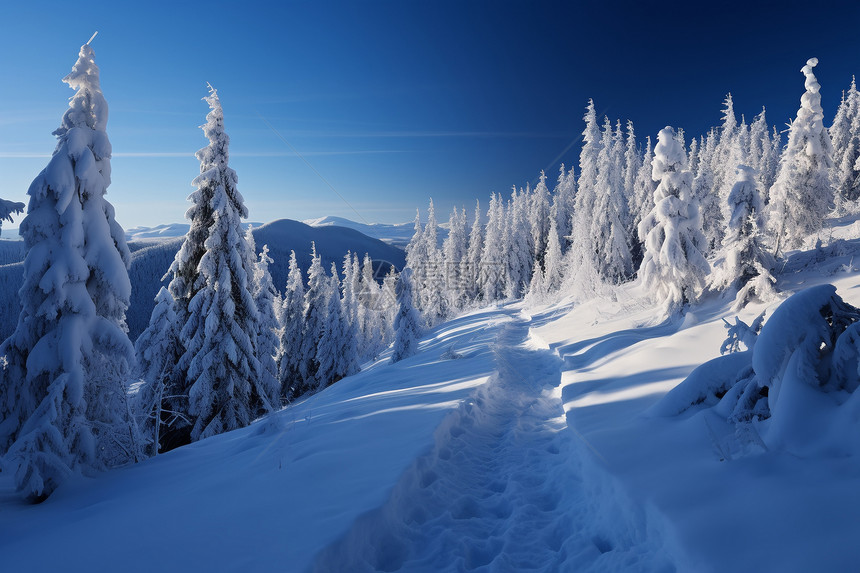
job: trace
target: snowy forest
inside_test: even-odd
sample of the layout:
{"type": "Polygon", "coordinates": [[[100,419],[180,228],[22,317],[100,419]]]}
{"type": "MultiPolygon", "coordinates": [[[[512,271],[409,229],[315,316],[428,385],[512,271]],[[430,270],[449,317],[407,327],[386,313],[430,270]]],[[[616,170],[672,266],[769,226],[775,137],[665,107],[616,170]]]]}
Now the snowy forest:
{"type": "MultiPolygon", "coordinates": [[[[107,133],[108,111],[92,46],[85,44],[65,82],[76,91],[55,133],[58,142],[46,167],[32,182],[20,231],[26,250],[17,325],[0,350],[0,471],[13,476],[17,493],[28,502],[42,502],[72,476],[87,476],[140,462],[205,438],[242,428],[339,382],[389,351],[392,364],[416,355],[421,334],[474,310],[519,300],[530,307],[616,298],[620,285],[638,281],[647,292],[656,314],[667,319],[684,315],[706,296],[718,296],[738,312],[751,302],[770,303],[781,299],[777,284],[791,254],[830,243],[828,222],[860,213],[860,93],[852,80],[826,128],[813,57],[803,66],[800,108],[785,129],[769,124],[764,110],[750,121],[735,114],[731,93],[723,101],[721,123],[702,135],[667,126],[654,137],[636,134],[632,122],[597,115],[595,102],[586,102],[578,166],[561,165],[554,182],[541,171],[537,183],[490,195],[488,204],[455,208],[448,217],[444,241],[432,199],[424,214],[417,213],[404,269],[381,264],[364,253],[344,252],[341,264],[326,268],[314,246],[310,265],[303,269],[292,252],[285,285],[273,282],[269,245],[256,246],[236,171],[230,168],[225,115],[217,90],[210,85],[203,133],[209,143],[195,154],[200,163],[186,217],[191,225],[169,268],[158,269],[163,282],[146,329],[132,341],[126,319],[134,286],[128,276],[131,256],[118,214],[105,196],[111,182],[111,145],[107,133]]],[[[732,400],[734,420],[768,419],[772,414],[760,389],[771,384],[747,376],[743,382],[679,386],[662,408],[677,413],[704,401],[732,400]]],[[[809,305],[829,309],[826,339],[837,346],[835,359],[856,369],[858,311],[821,288],[793,307],[797,316],[809,305]]],[[[733,345],[762,349],[774,336],[760,322],[748,326],[736,321],[733,345]]],[[[0,218],[24,211],[24,203],[0,202],[0,218]]],[[[856,371],[839,388],[856,388],[856,371]]]]}

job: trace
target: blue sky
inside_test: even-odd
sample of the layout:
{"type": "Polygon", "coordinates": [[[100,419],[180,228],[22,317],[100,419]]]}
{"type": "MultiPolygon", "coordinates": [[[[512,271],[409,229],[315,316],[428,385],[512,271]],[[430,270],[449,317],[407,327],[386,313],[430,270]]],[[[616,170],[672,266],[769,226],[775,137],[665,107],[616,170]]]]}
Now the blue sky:
{"type": "Polygon", "coordinates": [[[406,222],[432,195],[443,220],[453,205],[486,205],[489,194],[534,182],[543,168],[554,181],[559,162],[576,163],[584,104],[593,96],[599,113],[633,121],[640,139],[670,123],[696,135],[719,122],[722,98],[731,91],[738,111],[750,119],[766,105],[770,122],[783,126],[795,113],[804,87],[800,67],[815,55],[828,125],[842,91],[860,69],[859,7],[792,2],[757,3],[643,2],[209,2],[188,6],[155,1],[144,3],[85,4],[4,2],[0,10],[0,39],[6,71],[0,89],[0,196],[25,202],[27,186],[44,165],[55,144],[52,136],[72,91],[60,81],[74,63],[79,46],[96,30],[100,32],[93,44],[111,114],[108,129],[114,150],[113,181],[108,193],[125,227],[183,221],[191,181],[200,168],[192,153],[206,143],[198,127],[206,118],[206,81],[218,88],[231,141],[231,159],[253,220],[300,219],[332,214],[367,222],[406,222]],[[292,154],[291,145],[307,162],[292,154]]]}

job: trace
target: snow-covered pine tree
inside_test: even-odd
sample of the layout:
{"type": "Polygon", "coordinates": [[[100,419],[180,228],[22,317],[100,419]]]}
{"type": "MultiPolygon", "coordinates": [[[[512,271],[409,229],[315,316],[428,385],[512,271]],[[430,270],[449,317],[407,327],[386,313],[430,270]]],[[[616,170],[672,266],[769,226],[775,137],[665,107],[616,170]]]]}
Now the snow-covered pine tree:
{"type": "Polygon", "coordinates": [[[361,267],[359,295],[359,328],[363,342],[363,351],[360,355],[361,361],[373,358],[382,350],[382,322],[380,300],[381,294],[371,258],[366,252],[361,267]]]}
{"type": "MultiPolygon", "coordinates": [[[[229,138],[224,129],[223,110],[216,90],[210,86],[210,94],[204,98],[210,108],[203,130],[210,143],[197,152],[201,173],[192,183],[198,190],[198,200],[209,199],[209,207],[203,210],[212,214],[212,224],[206,231],[203,254],[196,269],[197,275],[190,277],[191,295],[187,308],[187,318],[179,333],[186,350],[177,364],[180,386],[169,391],[173,395],[188,395],[187,414],[193,423],[188,438],[194,441],[248,425],[260,410],[273,411],[274,406],[269,399],[270,389],[262,384],[262,368],[257,356],[258,309],[252,293],[253,268],[249,266],[253,258],[240,220],[248,216],[244,200],[237,188],[238,177],[228,164],[229,138]]],[[[182,411],[181,401],[176,409],[182,411]]]]}
{"type": "Polygon", "coordinates": [[[705,137],[703,143],[699,148],[699,166],[698,173],[693,183],[693,195],[699,203],[703,219],[703,229],[706,239],[706,244],[703,252],[706,254],[721,244],[723,232],[722,205],[719,198],[717,175],[713,165],[718,161],[716,153],[719,136],[715,130],[711,129],[705,137]]]}
{"type": "Polygon", "coordinates": [[[554,190],[550,216],[555,223],[561,244],[562,254],[566,253],[570,245],[570,240],[576,197],[576,187],[575,176],[573,168],[566,172],[564,164],[561,164],[556,186],[554,190]]]}
{"type": "Polygon", "coordinates": [[[739,165],[737,179],[728,199],[731,215],[728,221],[728,228],[721,255],[715,263],[712,286],[718,289],[729,287],[738,290],[735,311],[743,306],[747,301],[754,297],[767,301],[775,294],[773,286],[775,281],[771,274],[774,263],[773,257],[766,251],[761,234],[763,230],[763,205],[756,185],[754,169],[744,165],[739,165]]]}
{"type": "Polygon", "coordinates": [[[831,143],[827,131],[823,125],[823,112],[821,105],[820,86],[812,70],[818,63],[817,58],[811,58],[801,70],[805,77],[805,89],[797,117],[792,123],[788,135],[788,142],[780,161],[777,178],[771,190],[768,220],[775,243],[774,255],[778,255],[785,250],[800,247],[805,237],[820,230],[826,216],[833,206],[833,189],[830,179],[830,171],[833,167],[831,143]]]}
{"type": "Polygon", "coordinates": [[[836,193],[836,200],[838,213],[857,208],[852,206],[860,196],[860,171],[855,167],[860,155],[860,93],[857,89],[855,80],[853,76],[848,90],[844,95],[836,114],[833,124],[829,129],[833,152],[833,165],[831,177],[836,193]]]}
{"type": "Polygon", "coordinates": [[[544,257],[544,283],[547,294],[552,294],[558,291],[562,285],[563,277],[563,255],[561,249],[561,244],[555,221],[552,219],[549,232],[547,248],[544,257]]]}
{"type": "Polygon", "coordinates": [[[398,311],[396,303],[396,286],[398,275],[394,266],[392,264],[388,272],[384,278],[382,287],[380,291],[381,301],[381,315],[383,323],[382,342],[381,348],[387,348],[394,342],[394,321],[398,311]]]}
{"type": "Polygon", "coordinates": [[[528,223],[529,188],[517,194],[515,186],[510,199],[503,240],[507,255],[508,268],[507,272],[508,278],[505,296],[509,298],[518,298],[523,296],[528,288],[532,273],[532,267],[535,262],[532,256],[533,248],[531,243],[532,237],[528,223]]]}
{"type": "Polygon", "coordinates": [[[660,183],[654,193],[654,208],[640,223],[638,232],[645,245],[644,257],[640,270],[644,285],[664,306],[667,312],[672,313],[679,310],[685,303],[695,302],[704,286],[709,267],[700,250],[705,240],[702,231],[702,221],[697,202],[693,196],[691,189],[692,177],[686,166],[686,156],[683,148],[675,138],[674,130],[668,126],[659,132],[652,168],[652,178],[660,183]]]}
{"type": "Polygon", "coordinates": [[[332,262],[330,282],[327,292],[327,308],[325,324],[318,348],[319,369],[317,376],[318,386],[314,389],[318,391],[336,382],[342,378],[358,372],[358,366],[355,339],[355,332],[344,316],[342,300],[340,294],[340,284],[336,264],[332,262]]]}
{"type": "Polygon", "coordinates": [[[542,265],[548,237],[550,221],[551,204],[544,171],[542,170],[539,177],[539,181],[529,198],[528,223],[530,227],[532,248],[531,259],[542,265]]]}
{"type": "Polygon", "coordinates": [[[351,326],[356,326],[357,318],[357,294],[355,288],[358,284],[356,279],[353,275],[352,257],[352,253],[348,250],[343,260],[342,265],[343,280],[341,284],[341,291],[343,302],[343,308],[344,316],[351,326]]]}
{"type": "Polygon", "coordinates": [[[128,276],[129,254],[122,229],[114,217],[114,209],[104,196],[110,183],[111,146],[106,131],[108,107],[100,87],[99,73],[90,44],[80,48],[77,62],[63,81],[76,91],[55,133],[59,140],[47,167],[31,182],[27,215],[19,228],[27,249],[23,282],[19,295],[22,308],[16,329],[0,348],[6,362],[0,383],[0,447],[19,493],[30,500],[44,499],[72,474],[86,474],[133,461],[140,456],[140,445],[128,402],[126,382],[134,361],[134,349],[126,334],[125,313],[129,305],[131,288],[128,276]]]}
{"type": "Polygon", "coordinates": [[[773,183],[779,158],[778,153],[778,148],[775,149],[770,134],[770,129],[767,123],[765,109],[762,107],[762,112],[756,116],[750,127],[749,136],[749,160],[755,171],[756,186],[760,193],[763,204],[766,204],[769,190],[773,183]]]}
{"type": "MultiPolygon", "coordinates": [[[[269,255],[268,245],[264,245],[254,266],[253,285],[252,293],[256,304],[259,317],[257,331],[257,357],[262,367],[259,382],[260,391],[265,392],[266,400],[275,409],[279,408],[282,395],[277,363],[277,356],[279,345],[279,332],[281,328],[278,318],[278,312],[282,305],[281,297],[274,285],[268,266],[274,261],[269,255]]],[[[262,408],[255,413],[259,416],[267,412],[262,408]]]]}
{"type": "Polygon", "coordinates": [[[173,348],[180,344],[178,336],[174,299],[166,288],[162,286],[155,298],[156,303],[151,315],[148,327],[142,332],[135,343],[135,349],[139,374],[142,380],[139,390],[134,396],[134,409],[141,434],[148,443],[147,450],[152,457],[161,451],[159,447],[162,427],[172,427],[175,423],[175,418],[182,415],[164,408],[165,400],[165,385],[173,365],[169,360],[174,354],[173,348]]]}
{"type": "Polygon", "coordinates": [[[421,303],[421,311],[428,327],[436,324],[448,317],[447,296],[445,292],[444,259],[438,243],[438,228],[434,204],[431,197],[428,208],[428,219],[423,231],[423,239],[427,255],[427,261],[422,283],[418,292],[421,303]]]}
{"type": "Polygon", "coordinates": [[[463,308],[466,302],[461,273],[462,262],[465,260],[468,248],[467,224],[465,210],[458,210],[455,206],[449,218],[449,234],[443,242],[442,252],[443,264],[444,294],[446,298],[446,306],[449,310],[449,317],[463,308]]]}
{"type": "Polygon", "coordinates": [[[329,283],[322,265],[320,255],[316,252],[315,243],[312,243],[312,262],[308,269],[308,287],[304,294],[303,315],[303,329],[300,343],[299,379],[294,386],[293,397],[297,397],[314,390],[323,384],[319,376],[320,361],[319,356],[319,345],[325,329],[328,300],[329,283]]]}
{"type": "Polygon", "coordinates": [[[533,272],[528,287],[524,296],[525,301],[534,304],[542,304],[546,299],[548,293],[546,288],[544,274],[540,264],[536,263],[533,268],[533,272]]]}
{"type": "MultiPolygon", "coordinates": [[[[413,270],[413,282],[416,300],[414,302],[417,309],[421,310],[423,307],[423,302],[421,298],[423,287],[428,276],[428,268],[430,264],[430,253],[427,247],[424,231],[420,221],[420,210],[416,209],[416,215],[414,223],[414,232],[412,237],[406,248],[406,265],[413,270]]],[[[360,276],[359,272],[356,276],[360,276]]]]}
{"type": "Polygon", "coordinates": [[[622,185],[625,204],[625,218],[623,222],[625,226],[625,234],[632,247],[633,243],[637,242],[634,238],[636,234],[636,217],[637,213],[634,209],[635,205],[636,179],[641,165],[641,161],[635,135],[633,122],[628,119],[623,161],[622,185]]]}
{"type": "MultiPolygon", "coordinates": [[[[485,230],[485,235],[479,271],[479,283],[484,302],[489,303],[497,301],[503,298],[507,284],[507,254],[504,249],[505,215],[503,201],[500,195],[492,193],[488,209],[488,220],[485,230]]],[[[408,263],[408,267],[412,268],[408,263]]]]}
{"type": "Polygon", "coordinates": [[[283,398],[287,400],[297,397],[302,388],[301,381],[302,347],[304,328],[304,307],[305,291],[301,271],[298,265],[295,252],[291,250],[289,262],[288,278],[279,317],[281,327],[277,354],[278,376],[283,398]]]}
{"type": "Polygon", "coordinates": [[[599,181],[600,152],[603,147],[601,134],[597,119],[593,101],[589,100],[584,118],[586,126],[583,132],[583,145],[579,157],[580,173],[578,182],[571,237],[572,244],[567,254],[565,263],[567,290],[577,296],[591,296],[601,280],[597,270],[597,257],[596,239],[592,234],[592,224],[594,220],[599,181]]]}
{"type": "Polygon", "coordinates": [[[473,222],[469,233],[468,246],[466,256],[461,265],[460,273],[464,297],[466,304],[477,301],[480,297],[479,278],[479,272],[481,265],[481,259],[483,248],[483,235],[484,229],[481,223],[480,203],[476,200],[476,204],[473,222]]]}
{"type": "MultiPolygon", "coordinates": [[[[653,195],[656,185],[651,176],[651,165],[653,157],[651,138],[647,136],[643,157],[637,171],[632,199],[629,209],[632,214],[631,218],[634,229],[638,229],[638,225],[650,211],[653,206],[653,195]]],[[[637,230],[629,238],[631,245],[631,262],[634,269],[638,269],[641,263],[644,251],[644,241],[639,239],[637,230]]]]}
{"type": "Polygon", "coordinates": [[[418,311],[414,308],[413,299],[412,268],[406,267],[400,274],[396,287],[396,297],[398,312],[394,321],[395,341],[391,361],[394,363],[416,354],[420,337],[422,320],[418,311]]]}
{"type": "Polygon", "coordinates": [[[597,179],[594,188],[594,205],[590,225],[590,236],[597,273],[603,281],[609,284],[617,284],[632,274],[632,262],[624,222],[626,218],[626,203],[623,186],[622,172],[623,144],[620,126],[613,132],[611,122],[605,117],[601,146],[598,155],[597,179]]]}

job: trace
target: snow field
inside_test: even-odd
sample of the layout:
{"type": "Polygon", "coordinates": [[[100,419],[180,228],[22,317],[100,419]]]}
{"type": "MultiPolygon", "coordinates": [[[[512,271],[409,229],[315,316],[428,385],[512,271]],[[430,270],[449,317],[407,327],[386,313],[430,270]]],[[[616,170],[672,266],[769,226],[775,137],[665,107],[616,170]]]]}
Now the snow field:
{"type": "Polygon", "coordinates": [[[0,474],[0,549],[3,571],[53,571],[87,567],[91,571],[149,571],[160,569],[220,571],[259,570],[306,571],[319,550],[344,535],[359,516],[383,504],[397,481],[415,459],[433,447],[433,433],[447,414],[492,374],[493,362],[490,347],[499,325],[510,320],[507,310],[486,310],[456,319],[429,333],[421,343],[419,354],[391,366],[387,352],[365,370],[246,428],[200,441],[127,468],[69,481],[44,503],[34,507],[17,500],[9,477],[0,474]],[[452,347],[463,357],[455,361],[441,358],[452,347]],[[42,550],[50,542],[52,551],[42,550]]]}
{"type": "Polygon", "coordinates": [[[610,506],[596,490],[604,489],[604,484],[584,484],[579,471],[577,444],[565,428],[564,413],[557,388],[560,382],[560,359],[529,331],[529,316],[501,326],[494,348],[495,374],[445,419],[436,432],[434,449],[416,460],[399,481],[385,505],[359,518],[344,538],[320,552],[314,571],[552,571],[673,570],[667,559],[654,550],[657,545],[616,506],[610,506]]]}

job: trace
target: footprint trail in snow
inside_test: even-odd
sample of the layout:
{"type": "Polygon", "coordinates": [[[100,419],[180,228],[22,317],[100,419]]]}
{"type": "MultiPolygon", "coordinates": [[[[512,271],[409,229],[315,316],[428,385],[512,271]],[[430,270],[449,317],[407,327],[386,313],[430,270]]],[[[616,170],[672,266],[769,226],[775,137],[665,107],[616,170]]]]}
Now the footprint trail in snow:
{"type": "Polygon", "coordinates": [[[437,428],[435,448],[417,460],[403,476],[384,505],[357,520],[345,536],[318,554],[314,571],[410,571],[530,571],[605,570],[606,566],[643,567],[641,549],[633,544],[611,558],[605,555],[620,547],[593,532],[593,515],[600,510],[583,495],[571,434],[567,430],[558,390],[562,360],[530,337],[527,323],[516,322],[503,325],[495,346],[496,373],[437,428]]]}

